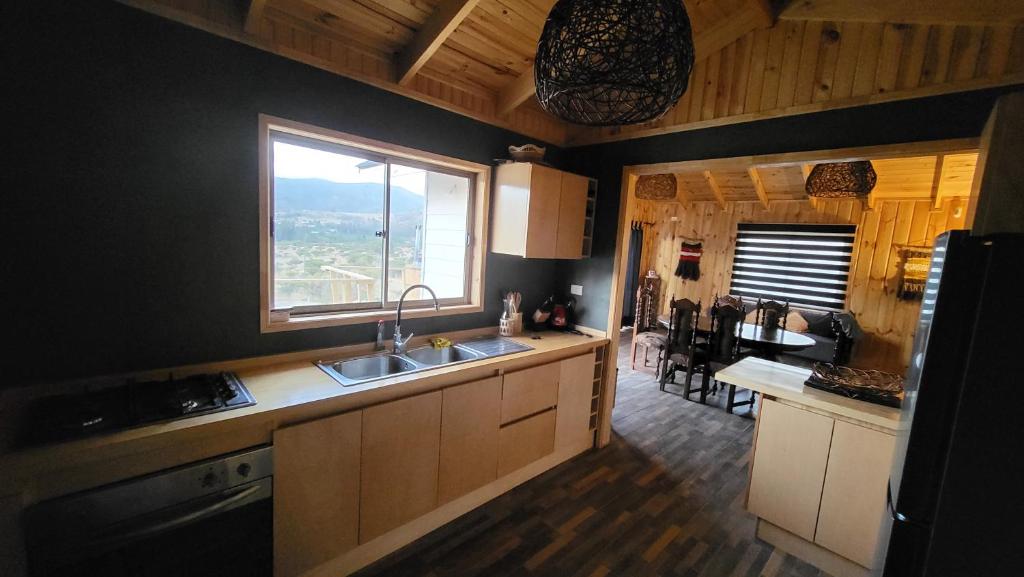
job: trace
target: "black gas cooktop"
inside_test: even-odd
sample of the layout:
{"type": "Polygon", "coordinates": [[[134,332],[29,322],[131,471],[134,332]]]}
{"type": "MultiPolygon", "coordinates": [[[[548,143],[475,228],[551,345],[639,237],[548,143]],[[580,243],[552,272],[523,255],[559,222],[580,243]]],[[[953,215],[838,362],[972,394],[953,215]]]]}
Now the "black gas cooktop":
{"type": "Polygon", "coordinates": [[[243,407],[255,404],[255,399],[234,373],[213,373],[159,381],[137,382],[131,381],[78,394],[46,397],[38,400],[31,407],[25,439],[26,444],[39,444],[79,438],[101,433],[112,432],[164,421],[170,421],[243,407]]]}

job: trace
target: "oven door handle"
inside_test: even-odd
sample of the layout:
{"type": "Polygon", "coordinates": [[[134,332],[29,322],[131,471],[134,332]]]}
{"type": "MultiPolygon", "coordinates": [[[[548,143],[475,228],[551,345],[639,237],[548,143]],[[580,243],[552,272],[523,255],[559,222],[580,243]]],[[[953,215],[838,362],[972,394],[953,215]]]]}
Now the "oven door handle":
{"type": "Polygon", "coordinates": [[[102,533],[92,542],[92,546],[109,545],[131,541],[161,533],[211,516],[237,505],[257,495],[264,488],[264,481],[262,480],[243,486],[230,489],[216,495],[216,499],[211,503],[209,498],[197,499],[198,503],[179,511],[168,519],[164,514],[153,521],[151,515],[147,520],[124,524],[119,524],[102,533]]]}

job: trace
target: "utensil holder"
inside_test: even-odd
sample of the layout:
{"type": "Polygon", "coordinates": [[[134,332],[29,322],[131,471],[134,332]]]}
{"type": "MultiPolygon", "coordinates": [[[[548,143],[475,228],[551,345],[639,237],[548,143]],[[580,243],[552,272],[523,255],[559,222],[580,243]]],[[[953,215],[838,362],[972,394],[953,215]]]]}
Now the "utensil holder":
{"type": "Polygon", "coordinates": [[[502,336],[516,336],[521,334],[523,330],[523,320],[522,313],[513,313],[509,318],[501,318],[499,321],[499,334],[502,336]]]}

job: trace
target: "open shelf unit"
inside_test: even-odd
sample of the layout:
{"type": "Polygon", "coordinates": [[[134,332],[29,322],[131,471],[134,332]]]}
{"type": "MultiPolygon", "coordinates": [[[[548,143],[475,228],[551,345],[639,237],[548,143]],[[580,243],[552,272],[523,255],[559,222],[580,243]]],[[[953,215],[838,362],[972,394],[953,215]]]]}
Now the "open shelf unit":
{"type": "Polygon", "coordinates": [[[597,195],[598,181],[594,179],[588,179],[587,204],[586,206],[584,232],[582,254],[583,258],[589,258],[592,254],[593,235],[595,226],[596,198],[597,195]]]}
{"type": "Polygon", "coordinates": [[[595,361],[593,374],[590,422],[590,428],[593,432],[597,428],[603,390],[603,379],[605,368],[608,345],[603,345],[595,349],[595,361]]]}

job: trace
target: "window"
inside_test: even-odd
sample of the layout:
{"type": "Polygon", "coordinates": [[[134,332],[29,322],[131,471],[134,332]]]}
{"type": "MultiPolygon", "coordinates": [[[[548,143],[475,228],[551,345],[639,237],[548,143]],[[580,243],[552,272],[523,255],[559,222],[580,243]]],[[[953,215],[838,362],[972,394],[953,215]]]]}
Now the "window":
{"type": "Polygon", "coordinates": [[[745,297],[787,301],[797,307],[830,310],[842,310],[845,306],[848,281],[856,229],[855,225],[744,224],[743,224],[739,224],[738,229],[730,292],[745,297]]]}
{"type": "MultiPolygon", "coordinates": [[[[428,284],[447,313],[479,311],[483,247],[480,212],[488,173],[487,167],[261,116],[263,171],[266,210],[263,218],[266,231],[261,248],[268,272],[263,286],[265,330],[372,321],[389,315],[408,286],[428,284]]],[[[411,317],[434,312],[429,292],[416,288],[405,299],[411,317]]]]}

